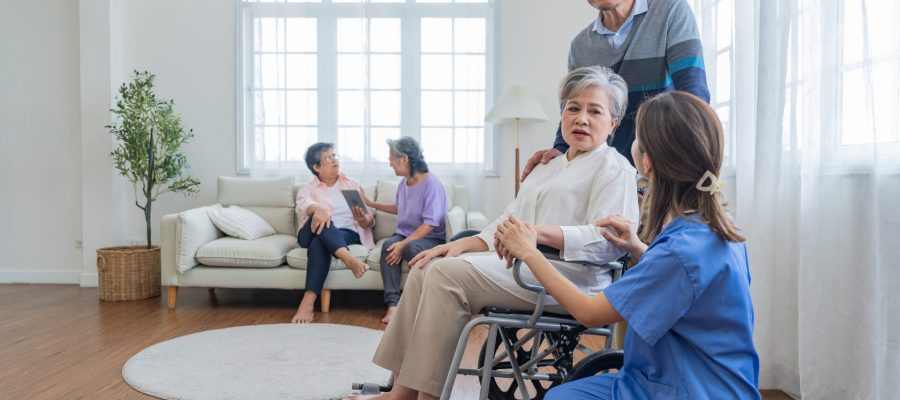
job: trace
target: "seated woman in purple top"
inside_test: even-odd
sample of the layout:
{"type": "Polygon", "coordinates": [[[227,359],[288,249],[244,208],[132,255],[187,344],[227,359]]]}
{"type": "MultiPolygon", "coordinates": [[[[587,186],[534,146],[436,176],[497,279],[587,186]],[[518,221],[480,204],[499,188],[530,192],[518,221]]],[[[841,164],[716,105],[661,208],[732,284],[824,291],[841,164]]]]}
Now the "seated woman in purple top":
{"type": "Polygon", "coordinates": [[[388,140],[390,164],[396,175],[404,177],[398,187],[395,204],[376,204],[364,196],[367,205],[379,211],[398,215],[397,231],[394,235],[384,241],[381,251],[380,270],[384,285],[384,298],[388,308],[382,322],[388,324],[400,300],[401,284],[401,270],[400,265],[403,260],[409,261],[420,252],[445,243],[445,216],[448,210],[447,199],[444,189],[438,178],[429,173],[419,144],[412,137],[403,137],[397,140],[388,140]]]}

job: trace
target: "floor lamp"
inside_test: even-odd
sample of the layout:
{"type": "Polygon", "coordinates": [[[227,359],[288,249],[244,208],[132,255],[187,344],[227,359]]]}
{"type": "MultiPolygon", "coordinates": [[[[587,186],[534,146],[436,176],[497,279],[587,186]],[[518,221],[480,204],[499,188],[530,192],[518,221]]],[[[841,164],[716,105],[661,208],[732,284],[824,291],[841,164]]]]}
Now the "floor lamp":
{"type": "Polygon", "coordinates": [[[520,170],[519,127],[520,120],[523,122],[531,122],[546,121],[547,117],[535,98],[525,86],[514,85],[504,91],[485,116],[485,121],[496,124],[501,124],[513,120],[515,121],[516,142],[515,149],[515,194],[518,194],[520,183],[520,170]]]}

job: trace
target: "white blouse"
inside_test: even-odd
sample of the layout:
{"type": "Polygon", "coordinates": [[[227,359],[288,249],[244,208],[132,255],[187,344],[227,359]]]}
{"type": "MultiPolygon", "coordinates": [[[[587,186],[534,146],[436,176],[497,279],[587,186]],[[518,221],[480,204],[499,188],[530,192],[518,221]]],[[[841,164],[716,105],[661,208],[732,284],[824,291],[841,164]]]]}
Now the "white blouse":
{"type": "MultiPolygon", "coordinates": [[[[580,155],[569,161],[565,154],[555,158],[545,165],[538,165],[523,183],[515,200],[508,205],[503,215],[477,235],[489,247],[489,252],[471,253],[460,255],[484,275],[514,295],[528,301],[533,301],[534,295],[518,286],[514,281],[511,270],[506,269],[505,262],[497,257],[494,246],[494,235],[497,225],[512,215],[529,224],[561,226],[565,245],[560,250],[559,259],[550,261],[565,277],[590,296],[596,295],[612,282],[607,268],[596,267],[619,259],[625,252],[610,244],[602,235],[602,229],[595,226],[595,222],[612,214],[620,214],[636,223],[639,217],[635,170],[626,159],[615,150],[604,143],[595,150],[580,155]]],[[[525,281],[534,284],[538,282],[528,269],[524,267],[522,274],[525,281]]],[[[554,299],[548,298],[547,305],[559,304],[554,299]]]]}
{"type": "Polygon", "coordinates": [[[357,231],[351,209],[348,204],[341,191],[341,186],[337,183],[327,189],[332,203],[333,211],[331,218],[333,225],[337,228],[344,228],[357,231]]]}

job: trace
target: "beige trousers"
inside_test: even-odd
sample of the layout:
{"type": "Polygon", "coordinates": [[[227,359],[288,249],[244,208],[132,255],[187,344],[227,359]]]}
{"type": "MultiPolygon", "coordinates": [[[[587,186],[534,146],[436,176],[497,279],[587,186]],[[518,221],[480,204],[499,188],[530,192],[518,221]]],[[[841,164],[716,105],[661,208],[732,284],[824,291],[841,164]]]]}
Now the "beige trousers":
{"type": "MultiPolygon", "coordinates": [[[[473,314],[488,306],[522,310],[533,309],[537,296],[531,301],[524,300],[507,292],[483,275],[471,264],[461,258],[446,258],[429,263],[424,269],[415,267],[411,269],[399,305],[386,330],[373,359],[374,363],[393,372],[396,378],[394,383],[435,396],[440,396],[462,330],[473,314]]],[[[560,307],[550,307],[548,311],[560,312],[560,307]]]]}

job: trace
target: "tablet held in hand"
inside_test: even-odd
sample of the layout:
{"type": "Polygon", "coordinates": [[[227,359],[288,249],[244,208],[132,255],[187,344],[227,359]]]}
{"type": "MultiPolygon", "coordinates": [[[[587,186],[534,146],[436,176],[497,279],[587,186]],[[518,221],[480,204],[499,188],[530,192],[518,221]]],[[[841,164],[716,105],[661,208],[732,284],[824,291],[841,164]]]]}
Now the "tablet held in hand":
{"type": "Polygon", "coordinates": [[[368,213],[368,209],[365,204],[360,194],[357,190],[341,190],[342,194],[350,208],[359,207],[368,213]]]}

